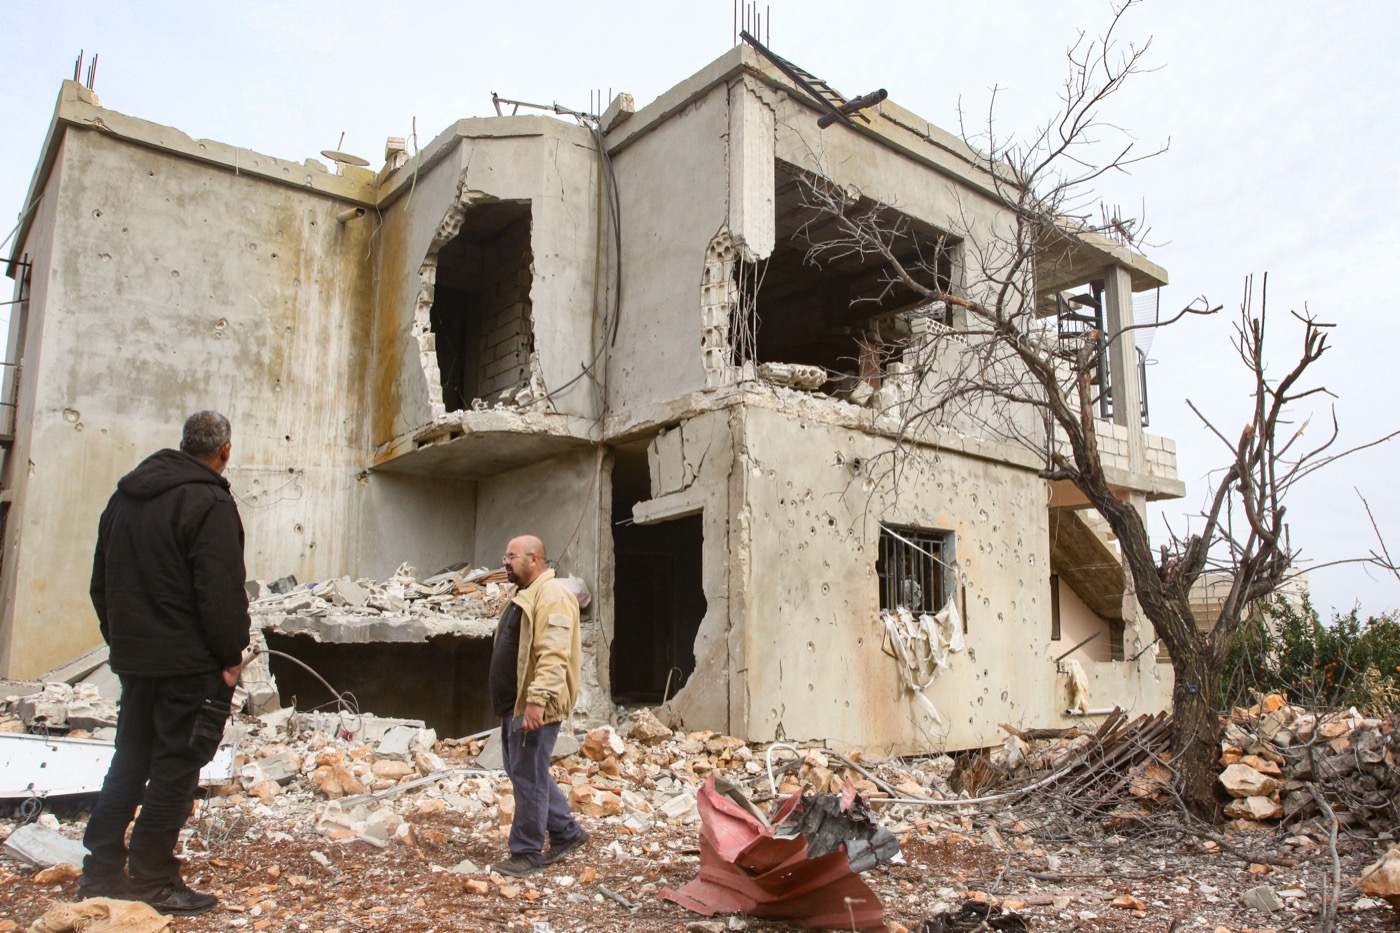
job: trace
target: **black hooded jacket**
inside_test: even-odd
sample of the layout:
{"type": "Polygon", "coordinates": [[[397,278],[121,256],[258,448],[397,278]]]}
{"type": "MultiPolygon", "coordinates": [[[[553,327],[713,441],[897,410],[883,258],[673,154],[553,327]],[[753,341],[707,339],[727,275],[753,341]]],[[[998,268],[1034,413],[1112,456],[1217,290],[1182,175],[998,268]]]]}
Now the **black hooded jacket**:
{"type": "Polygon", "coordinates": [[[121,479],[100,520],[90,592],[103,636],[110,647],[110,666],[118,675],[175,676],[216,671],[237,665],[248,642],[250,625],[245,580],[243,528],[226,480],[210,467],[182,451],[162,449],[121,479]]]}

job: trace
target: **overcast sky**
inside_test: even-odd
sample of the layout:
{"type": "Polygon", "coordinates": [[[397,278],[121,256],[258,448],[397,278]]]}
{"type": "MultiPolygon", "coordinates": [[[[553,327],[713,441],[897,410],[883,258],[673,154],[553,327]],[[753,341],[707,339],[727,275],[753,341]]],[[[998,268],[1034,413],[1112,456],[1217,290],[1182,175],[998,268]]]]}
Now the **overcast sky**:
{"type": "MultiPolygon", "coordinates": [[[[1170,271],[1163,312],[1203,295],[1227,310],[1215,319],[1192,319],[1158,333],[1150,349],[1151,432],[1176,438],[1187,498],[1153,507],[1180,528],[1200,508],[1207,478],[1229,456],[1186,408],[1190,397],[1231,437],[1245,424],[1249,390],[1228,341],[1246,275],[1268,272],[1279,368],[1296,358],[1298,335],[1283,312],[1304,307],[1337,326],[1317,373],[1335,396],[1342,446],[1361,444],[1400,427],[1397,307],[1387,283],[1400,242],[1400,98],[1400,4],[1389,2],[1304,3],[1285,0],[1152,0],[1128,13],[1122,36],[1152,43],[1148,60],[1157,70],[1139,77],[1106,111],[1146,149],[1171,141],[1168,153],[1102,186],[1105,200],[1135,214],[1145,208],[1153,259],[1170,271]]],[[[732,1],[650,2],[261,2],[0,0],[0,84],[6,91],[4,132],[0,132],[0,237],[17,220],[62,79],[71,76],[79,50],[99,54],[95,87],[105,107],[277,157],[300,160],[338,146],[381,165],[385,137],[417,135],[421,147],[459,118],[491,114],[490,94],[587,110],[591,91],[632,92],[640,107],[724,53],[732,42],[732,1]]],[[[779,0],[766,6],[773,48],[852,97],[883,86],[897,103],[956,133],[960,107],[980,120],[997,86],[998,130],[1025,135],[1054,110],[1066,48],[1080,31],[1101,32],[1111,13],[1105,0],[979,2],[779,0]]],[[[1293,542],[1313,564],[1363,555],[1377,545],[1357,491],[1361,491],[1400,557],[1400,496],[1395,475],[1400,445],[1356,453],[1296,491],[1290,510],[1293,542]]],[[[1311,574],[1314,601],[1324,613],[1359,603],[1364,614],[1400,608],[1400,581],[1351,566],[1311,574]]],[[[1306,435],[1321,442],[1330,417],[1319,411],[1306,435]]]]}

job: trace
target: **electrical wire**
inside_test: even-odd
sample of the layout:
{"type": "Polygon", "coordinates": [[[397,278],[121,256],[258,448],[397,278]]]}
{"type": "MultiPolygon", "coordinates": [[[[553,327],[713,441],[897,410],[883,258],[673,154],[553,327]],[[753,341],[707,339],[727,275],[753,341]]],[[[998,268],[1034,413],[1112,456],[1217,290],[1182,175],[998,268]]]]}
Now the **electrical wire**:
{"type": "Polygon", "coordinates": [[[353,693],[337,691],[324,677],[303,661],[285,652],[263,647],[254,649],[253,656],[263,654],[280,657],[293,663],[308,672],[334,696],[338,715],[340,716],[342,729],[353,734],[359,733],[363,724],[363,717],[353,693]],[[353,729],[346,727],[346,714],[347,710],[354,717],[355,725],[353,729]]]}

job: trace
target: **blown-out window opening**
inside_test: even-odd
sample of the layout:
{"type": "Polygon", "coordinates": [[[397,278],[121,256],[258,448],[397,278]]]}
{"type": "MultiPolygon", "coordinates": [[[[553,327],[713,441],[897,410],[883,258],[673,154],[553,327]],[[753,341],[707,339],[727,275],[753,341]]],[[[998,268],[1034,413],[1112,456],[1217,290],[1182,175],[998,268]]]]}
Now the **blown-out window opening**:
{"type": "Polygon", "coordinates": [[[881,525],[880,548],[876,567],[880,590],[880,607],[883,612],[903,607],[914,613],[935,613],[944,606],[956,583],[952,533],[927,529],[881,525]]]}

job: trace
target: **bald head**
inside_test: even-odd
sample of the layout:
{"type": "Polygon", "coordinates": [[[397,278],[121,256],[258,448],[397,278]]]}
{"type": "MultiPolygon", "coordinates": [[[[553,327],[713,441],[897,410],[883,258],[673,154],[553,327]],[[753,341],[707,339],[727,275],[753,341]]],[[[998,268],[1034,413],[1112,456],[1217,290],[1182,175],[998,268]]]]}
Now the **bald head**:
{"type": "Polygon", "coordinates": [[[503,558],[503,565],[511,582],[522,588],[527,587],[547,568],[544,544],[539,538],[531,535],[523,535],[512,539],[507,546],[507,551],[503,558]]]}

